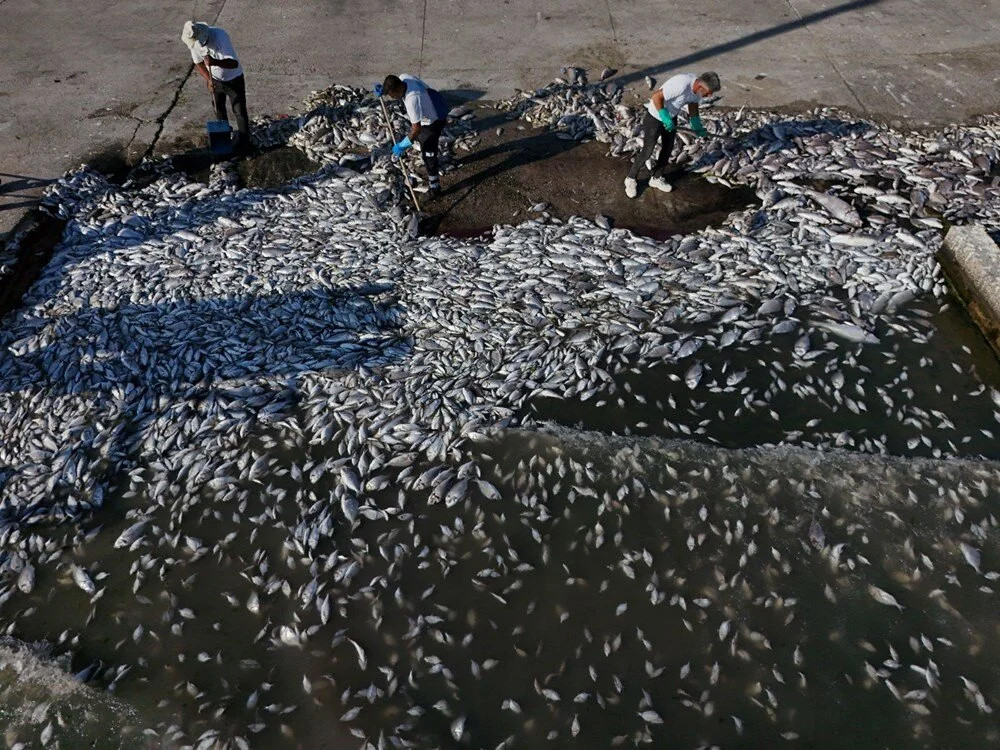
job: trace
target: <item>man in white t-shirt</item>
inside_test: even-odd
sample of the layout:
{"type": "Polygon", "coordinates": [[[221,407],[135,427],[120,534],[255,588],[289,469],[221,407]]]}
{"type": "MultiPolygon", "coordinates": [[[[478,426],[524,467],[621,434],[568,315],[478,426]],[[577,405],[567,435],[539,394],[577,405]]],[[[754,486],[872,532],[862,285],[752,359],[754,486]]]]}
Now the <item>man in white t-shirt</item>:
{"type": "Polygon", "coordinates": [[[399,157],[416,141],[420,143],[422,157],[428,173],[428,184],[431,195],[436,196],[440,190],[440,182],[438,156],[439,139],[446,122],[448,107],[442,95],[417,78],[406,74],[387,76],[380,88],[376,86],[376,94],[380,96],[384,93],[394,99],[402,99],[411,125],[408,135],[393,146],[392,155],[399,157]]]}
{"type": "Polygon", "coordinates": [[[642,166],[650,157],[658,140],[662,146],[651,175],[649,186],[665,192],[672,190],[672,185],[663,179],[662,174],[669,161],[675,140],[676,120],[682,109],[686,108],[691,128],[700,138],[708,135],[700,119],[698,105],[707,97],[718,91],[721,87],[719,76],[713,71],[696,76],[689,74],[678,74],[667,80],[652,96],[646,107],[646,113],[642,122],[643,146],[636,154],[625,182],[626,195],[631,199],[637,196],[637,178],[642,166]]]}
{"type": "Polygon", "coordinates": [[[247,112],[244,74],[228,34],[223,29],[199,22],[188,21],[183,28],[182,39],[189,49],[196,70],[205,80],[209,91],[212,96],[217,119],[227,121],[226,102],[228,98],[237,122],[237,152],[245,152],[250,148],[249,120],[247,112]]]}

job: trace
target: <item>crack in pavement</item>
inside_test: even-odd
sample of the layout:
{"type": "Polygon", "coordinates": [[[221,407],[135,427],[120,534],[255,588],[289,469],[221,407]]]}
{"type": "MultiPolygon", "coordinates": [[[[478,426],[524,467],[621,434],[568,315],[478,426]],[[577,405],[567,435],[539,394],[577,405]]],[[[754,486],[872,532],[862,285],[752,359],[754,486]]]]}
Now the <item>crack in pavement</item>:
{"type": "Polygon", "coordinates": [[[150,143],[139,160],[140,162],[151,156],[163,131],[165,121],[175,107],[179,99],[182,89],[195,69],[192,65],[187,73],[181,80],[170,103],[166,109],[155,121],[158,125],[157,129],[150,143]]]}
{"type": "MultiPolygon", "coordinates": [[[[151,156],[163,131],[165,121],[169,116],[177,104],[181,93],[185,85],[195,69],[192,64],[183,78],[181,79],[172,99],[166,110],[158,117],[154,120],[158,125],[157,130],[148,146],[139,160],[140,163],[150,156],[151,156]]],[[[224,0],[212,22],[213,25],[217,23],[225,8],[227,0],[224,0]]],[[[135,136],[133,133],[133,140],[135,136]]]]}
{"type": "Polygon", "coordinates": [[[127,161],[129,151],[135,139],[139,129],[145,122],[140,118],[130,117],[136,121],[136,125],[132,135],[129,139],[124,149],[125,153],[124,155],[127,161]]]}

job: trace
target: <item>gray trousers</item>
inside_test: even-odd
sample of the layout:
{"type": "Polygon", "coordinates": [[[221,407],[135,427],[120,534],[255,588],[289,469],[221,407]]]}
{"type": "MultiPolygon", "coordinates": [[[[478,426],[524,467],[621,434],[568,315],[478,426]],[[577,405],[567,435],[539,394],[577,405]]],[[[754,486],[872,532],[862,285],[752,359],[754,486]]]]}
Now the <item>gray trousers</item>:
{"type": "Polygon", "coordinates": [[[661,149],[654,168],[651,173],[651,177],[660,177],[668,164],[673,149],[675,138],[675,131],[667,131],[658,117],[654,117],[647,109],[642,123],[643,143],[641,149],[636,153],[628,175],[629,179],[636,179],[642,167],[651,155],[658,140],[661,144],[661,149]]]}
{"type": "Polygon", "coordinates": [[[217,120],[229,121],[226,110],[226,100],[229,99],[236,120],[238,135],[238,143],[244,146],[249,144],[249,121],[246,104],[245,77],[241,75],[229,81],[214,80],[214,106],[217,120]]]}

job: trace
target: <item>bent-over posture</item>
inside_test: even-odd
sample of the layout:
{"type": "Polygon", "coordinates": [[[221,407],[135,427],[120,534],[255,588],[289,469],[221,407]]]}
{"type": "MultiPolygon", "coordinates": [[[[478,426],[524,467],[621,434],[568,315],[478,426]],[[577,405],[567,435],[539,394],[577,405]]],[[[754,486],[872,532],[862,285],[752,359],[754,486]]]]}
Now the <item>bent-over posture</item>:
{"type": "Polygon", "coordinates": [[[641,168],[651,156],[658,140],[661,144],[660,152],[651,174],[649,186],[665,192],[672,190],[672,185],[663,179],[662,175],[669,161],[675,140],[676,120],[682,109],[686,106],[691,128],[700,138],[708,135],[700,119],[698,105],[707,97],[721,89],[719,77],[715,72],[706,72],[697,77],[691,74],[679,74],[672,77],[656,90],[647,104],[642,124],[643,145],[634,158],[625,183],[626,194],[630,199],[637,196],[637,178],[641,168]]]}
{"type": "Polygon", "coordinates": [[[428,175],[428,185],[432,196],[436,196],[440,190],[440,180],[438,154],[439,140],[446,122],[448,107],[442,95],[419,79],[409,75],[387,75],[382,85],[382,92],[394,99],[403,99],[404,104],[411,127],[407,136],[393,146],[393,156],[401,156],[415,141],[420,143],[422,156],[428,175]]]}
{"type": "Polygon", "coordinates": [[[250,145],[249,121],[247,112],[244,74],[228,34],[223,29],[199,22],[188,21],[183,28],[182,39],[189,49],[196,69],[205,80],[212,98],[217,120],[228,121],[225,102],[228,97],[237,122],[237,152],[246,152],[250,145]]]}

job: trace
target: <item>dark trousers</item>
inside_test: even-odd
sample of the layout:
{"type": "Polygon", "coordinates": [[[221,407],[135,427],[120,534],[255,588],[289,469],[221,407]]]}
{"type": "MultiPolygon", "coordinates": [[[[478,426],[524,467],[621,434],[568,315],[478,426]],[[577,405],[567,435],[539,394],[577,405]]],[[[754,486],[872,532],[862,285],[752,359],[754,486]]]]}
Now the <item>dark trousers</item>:
{"type": "Polygon", "coordinates": [[[446,123],[445,118],[433,122],[429,125],[423,125],[418,135],[417,139],[421,146],[421,154],[429,176],[429,182],[432,187],[436,186],[439,181],[438,146],[441,134],[446,123]]]}
{"type": "Polygon", "coordinates": [[[643,142],[641,148],[634,158],[628,177],[632,179],[636,179],[644,163],[648,160],[654,149],[658,138],[661,143],[661,149],[654,168],[651,173],[651,177],[660,177],[668,163],[673,149],[675,138],[675,131],[667,131],[658,117],[654,117],[646,110],[642,124],[643,142]]]}
{"type": "Polygon", "coordinates": [[[236,119],[238,135],[238,143],[242,146],[249,145],[249,123],[246,103],[245,82],[245,77],[241,75],[229,81],[214,81],[214,106],[217,119],[227,121],[229,120],[226,110],[226,99],[228,98],[236,119]]]}

